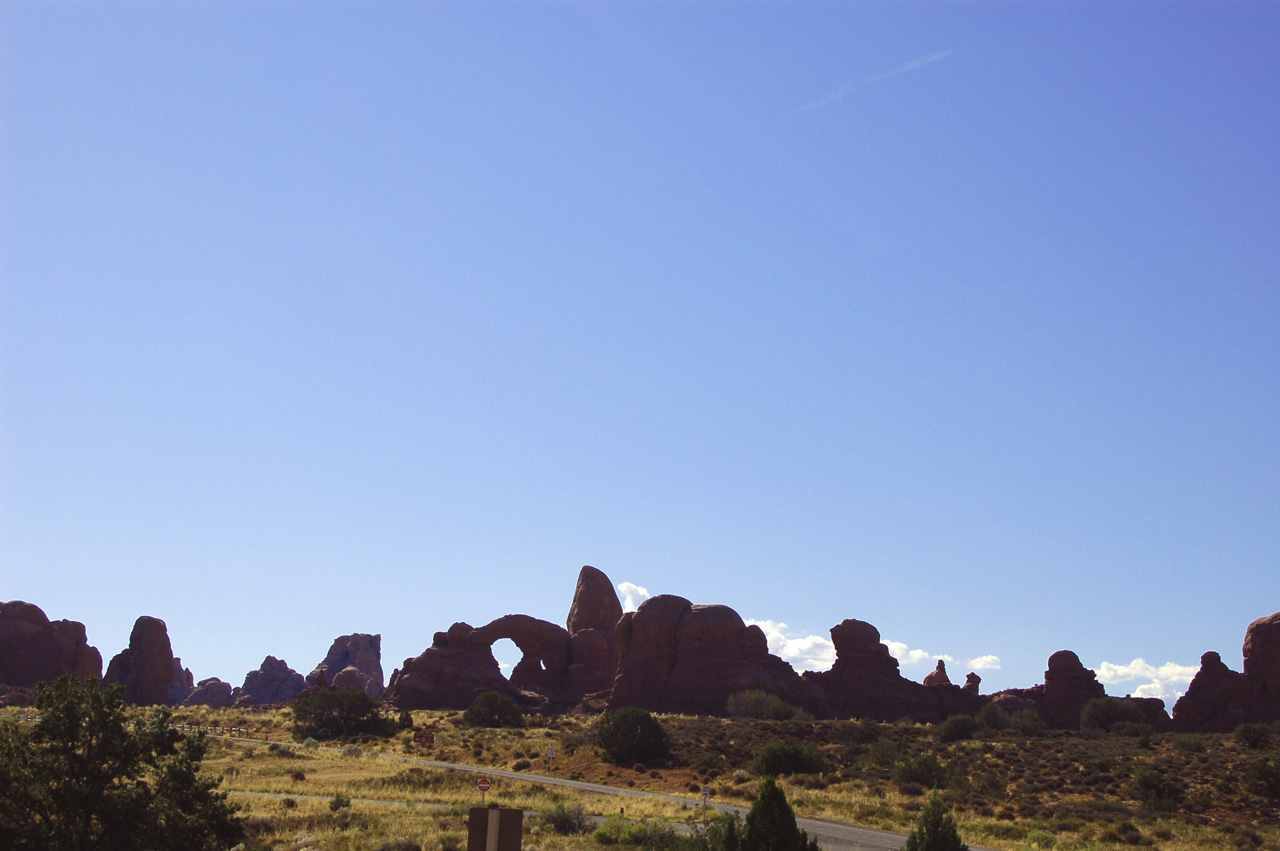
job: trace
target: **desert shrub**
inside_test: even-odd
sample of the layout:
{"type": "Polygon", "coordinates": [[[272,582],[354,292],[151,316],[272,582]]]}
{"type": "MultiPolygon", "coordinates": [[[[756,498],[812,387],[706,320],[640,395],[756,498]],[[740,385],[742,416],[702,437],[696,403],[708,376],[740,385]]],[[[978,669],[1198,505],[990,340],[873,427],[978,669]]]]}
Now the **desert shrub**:
{"type": "Polygon", "coordinates": [[[1273,799],[1280,799],[1280,766],[1268,758],[1253,763],[1246,769],[1243,776],[1245,787],[1250,791],[1256,794],[1273,799]]]}
{"type": "Polygon", "coordinates": [[[621,815],[611,815],[594,831],[593,836],[596,842],[602,845],[632,845],[650,849],[677,849],[681,843],[673,827],[666,820],[659,819],[652,822],[643,821],[631,822],[621,815]]]}
{"type": "Polygon", "coordinates": [[[1083,709],[1080,721],[1081,729],[1099,732],[1110,732],[1116,725],[1127,722],[1142,723],[1146,721],[1138,707],[1133,703],[1109,697],[1103,697],[1090,700],[1083,709]]]}
{"type": "Polygon", "coordinates": [[[950,716],[934,728],[935,735],[940,742],[952,742],[971,738],[976,730],[977,723],[972,716],[962,714],[950,716]]]}
{"type": "Polygon", "coordinates": [[[365,733],[376,735],[390,735],[394,725],[380,714],[378,704],[360,689],[338,689],[322,688],[312,695],[295,700],[290,708],[293,718],[292,733],[295,739],[302,740],[309,738],[324,740],[350,735],[365,733]]]}
{"type": "Polygon", "coordinates": [[[531,761],[527,759],[520,759],[515,762],[511,768],[515,771],[524,771],[530,769],[532,765],[531,761]]]}
{"type": "Polygon", "coordinates": [[[1026,737],[1037,737],[1043,735],[1047,729],[1047,724],[1037,711],[1029,709],[1022,709],[1014,712],[1009,719],[1010,727],[1026,737]]]}
{"type": "Polygon", "coordinates": [[[611,762],[621,765],[628,763],[660,759],[667,755],[669,747],[668,735],[660,722],[647,711],[632,707],[626,707],[604,714],[597,725],[597,742],[605,756],[611,762]]]}
{"type": "Polygon", "coordinates": [[[701,851],[739,851],[745,828],[742,818],[738,814],[725,813],[712,820],[693,827],[690,848],[701,851]]]}
{"type": "Polygon", "coordinates": [[[1144,809],[1154,812],[1172,812],[1185,795],[1185,786],[1179,781],[1151,768],[1138,769],[1133,776],[1130,786],[1131,793],[1141,801],[1144,809]]]}
{"type": "Polygon", "coordinates": [[[169,711],[163,708],[131,721],[126,718],[122,688],[64,678],[37,687],[34,700],[41,717],[28,732],[8,723],[0,723],[0,846],[9,851],[70,851],[74,849],[147,848],[156,851],[211,851],[228,848],[244,838],[245,826],[224,794],[214,791],[219,781],[200,773],[208,742],[201,736],[189,737],[169,726],[169,711]]]}
{"type": "Polygon", "coordinates": [[[989,771],[977,773],[972,779],[971,784],[974,790],[982,794],[989,795],[1002,794],[1006,787],[1006,782],[994,773],[989,771]]]}
{"type": "Polygon", "coordinates": [[[892,775],[894,782],[901,787],[910,784],[917,784],[925,788],[936,788],[946,785],[948,774],[946,769],[932,753],[927,753],[914,756],[906,756],[894,765],[892,775]]]}
{"type": "Polygon", "coordinates": [[[940,797],[935,792],[923,809],[916,825],[908,835],[903,851],[968,851],[968,846],[962,842],[954,819],[947,810],[940,797]]]}
{"type": "Polygon", "coordinates": [[[1153,731],[1151,726],[1144,721],[1120,721],[1112,725],[1109,731],[1113,734],[1136,739],[1149,739],[1153,731]]]}
{"type": "Polygon", "coordinates": [[[1173,737],[1171,745],[1173,749],[1185,753],[1204,753],[1206,750],[1206,744],[1203,738],[1196,734],[1181,734],[1173,737]]]}
{"type": "Polygon", "coordinates": [[[557,802],[552,808],[541,813],[540,818],[542,825],[547,829],[559,835],[574,835],[588,832],[591,828],[592,820],[585,813],[583,807],[579,804],[567,805],[563,802],[557,802]]]}
{"type": "Polygon", "coordinates": [[[421,845],[407,840],[390,840],[378,846],[376,851],[422,851],[421,845]]]}
{"type": "Polygon", "coordinates": [[[1002,708],[993,703],[985,703],[979,711],[975,719],[980,726],[986,729],[996,731],[1007,729],[1009,725],[1009,716],[1002,708]]]}
{"type": "Polygon", "coordinates": [[[735,692],[729,696],[725,708],[726,714],[732,717],[742,717],[766,720],[791,720],[797,713],[797,708],[777,696],[758,689],[735,692]]]}
{"type": "Polygon", "coordinates": [[[1034,848],[1040,851],[1048,851],[1056,846],[1056,836],[1050,831],[1043,829],[1034,829],[1027,834],[1025,841],[1034,848]]]}
{"type": "Polygon", "coordinates": [[[342,749],[342,754],[347,757],[352,758],[364,757],[365,752],[363,748],[356,744],[349,744],[342,749]]]}
{"type": "Polygon", "coordinates": [[[771,776],[763,781],[759,794],[746,818],[742,851],[820,851],[816,838],[811,838],[797,826],[794,812],[783,791],[771,776]]]}
{"type": "Polygon", "coordinates": [[[463,721],[467,726],[492,728],[505,727],[522,727],[523,717],[520,710],[510,698],[493,691],[486,691],[477,696],[470,706],[463,714],[463,721]]]}
{"type": "Polygon", "coordinates": [[[336,812],[343,809],[349,809],[351,805],[351,798],[342,792],[335,792],[328,804],[330,810],[336,812]]]}
{"type": "Polygon", "coordinates": [[[883,735],[882,725],[874,719],[864,719],[857,721],[851,721],[841,726],[840,731],[841,739],[854,744],[871,744],[880,740],[883,735]]]}
{"type": "Polygon", "coordinates": [[[1267,725],[1259,723],[1246,723],[1238,726],[1233,735],[1239,743],[1251,750],[1262,750],[1269,746],[1273,732],[1267,725]]]}
{"type": "Polygon", "coordinates": [[[827,771],[827,761],[819,751],[809,744],[784,741],[777,741],[768,745],[759,752],[751,763],[751,770],[761,775],[810,774],[821,773],[827,771]]]}

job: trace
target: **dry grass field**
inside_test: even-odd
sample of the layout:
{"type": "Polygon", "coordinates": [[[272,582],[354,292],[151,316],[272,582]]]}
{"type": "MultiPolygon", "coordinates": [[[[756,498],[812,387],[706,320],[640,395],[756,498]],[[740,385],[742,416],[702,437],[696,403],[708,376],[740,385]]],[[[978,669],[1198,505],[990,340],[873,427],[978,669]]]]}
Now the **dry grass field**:
{"type": "MultiPolygon", "coordinates": [[[[1248,747],[1232,735],[1167,735],[1129,736],[1055,732],[1027,736],[1012,730],[981,730],[966,738],[943,742],[937,727],[907,723],[772,721],[660,715],[671,739],[671,759],[650,765],[618,766],[602,761],[594,742],[595,716],[531,717],[524,728],[483,729],[464,726],[459,712],[413,712],[414,730],[434,733],[433,745],[415,745],[409,730],[384,738],[361,736],[329,743],[294,742],[287,710],[274,709],[222,710],[180,709],[173,712],[174,723],[247,728],[249,737],[268,741],[251,745],[214,735],[206,765],[244,807],[255,847],[345,851],[394,849],[399,841],[447,851],[465,846],[465,810],[480,803],[475,774],[429,768],[378,757],[402,756],[585,781],[687,797],[689,805],[610,797],[495,776],[488,801],[543,813],[557,804],[579,805],[589,814],[609,815],[625,805],[627,818],[696,822],[704,816],[696,801],[703,785],[710,786],[714,801],[750,806],[762,780],[750,767],[757,753],[774,742],[808,745],[825,757],[826,771],[786,776],[781,782],[798,815],[839,820],[906,833],[934,786],[954,813],[966,842],[1001,849],[1057,849],[1061,851],[1147,847],[1166,851],[1280,849],[1280,792],[1266,766],[1280,766],[1280,730],[1263,747],[1248,747]],[[330,809],[335,794],[351,798],[351,808],[330,809]]],[[[601,848],[590,834],[563,836],[541,826],[537,817],[526,818],[526,849],[601,848]]]]}

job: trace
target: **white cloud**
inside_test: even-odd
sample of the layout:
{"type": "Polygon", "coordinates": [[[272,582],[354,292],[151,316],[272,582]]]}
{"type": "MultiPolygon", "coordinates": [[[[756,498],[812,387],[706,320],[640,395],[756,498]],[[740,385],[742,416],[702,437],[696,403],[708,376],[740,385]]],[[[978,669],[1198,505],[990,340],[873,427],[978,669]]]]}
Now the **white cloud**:
{"type": "Polygon", "coordinates": [[[1097,670],[1098,679],[1104,684],[1111,685],[1131,682],[1135,680],[1148,680],[1130,691],[1134,696],[1160,698],[1169,703],[1177,700],[1198,670],[1198,666],[1190,666],[1167,662],[1157,668],[1140,657],[1127,664],[1122,665],[1103,661],[1097,670]]]}
{"type": "Polygon", "coordinates": [[[885,639],[881,642],[886,645],[891,655],[903,665],[913,665],[928,661],[940,659],[949,663],[954,661],[953,657],[944,654],[940,655],[930,653],[920,649],[911,649],[904,643],[885,639]]]}
{"type": "Polygon", "coordinates": [[[983,670],[997,670],[1001,668],[1001,661],[999,657],[994,655],[984,655],[968,660],[968,666],[972,671],[983,670]]]}
{"type": "Polygon", "coordinates": [[[617,589],[622,597],[624,612],[636,611],[643,602],[651,597],[650,592],[645,588],[630,582],[622,582],[617,585],[617,589]]]}
{"type": "Polygon", "coordinates": [[[759,626],[766,635],[770,652],[786,661],[798,670],[823,671],[830,669],[835,662],[836,654],[834,646],[830,639],[819,635],[797,636],[787,634],[788,627],[785,623],[768,620],[745,619],[746,624],[759,626]]]}

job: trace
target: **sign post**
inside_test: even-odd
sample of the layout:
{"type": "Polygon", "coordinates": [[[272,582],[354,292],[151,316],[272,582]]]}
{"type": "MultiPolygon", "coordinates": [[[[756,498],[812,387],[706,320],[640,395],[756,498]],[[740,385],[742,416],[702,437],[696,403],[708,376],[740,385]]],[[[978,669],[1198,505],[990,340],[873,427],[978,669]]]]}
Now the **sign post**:
{"type": "Polygon", "coordinates": [[[556,755],[556,750],[554,746],[550,746],[552,747],[548,747],[547,756],[548,760],[549,768],[553,769],[554,765],[554,759],[556,755]]]}
{"type": "Polygon", "coordinates": [[[491,781],[486,777],[481,777],[477,783],[477,787],[482,794],[482,807],[485,803],[485,795],[491,788],[491,781]]]}

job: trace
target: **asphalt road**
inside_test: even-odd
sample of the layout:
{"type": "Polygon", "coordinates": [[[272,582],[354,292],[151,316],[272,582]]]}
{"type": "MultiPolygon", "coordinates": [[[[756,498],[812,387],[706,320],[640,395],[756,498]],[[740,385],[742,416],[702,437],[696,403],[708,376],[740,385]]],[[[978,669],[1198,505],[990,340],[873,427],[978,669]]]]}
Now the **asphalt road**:
{"type": "MultiPolygon", "coordinates": [[[[565,778],[444,762],[405,756],[378,754],[378,758],[421,766],[563,787],[586,792],[623,798],[643,798],[664,800],[671,803],[699,807],[704,805],[702,799],[572,780],[565,778]]],[[[901,851],[907,837],[892,832],[829,820],[797,817],[797,824],[810,835],[816,837],[824,851],[901,851]]],[[[737,813],[745,818],[749,808],[735,805],[709,802],[705,805],[722,813],[737,813]]],[[[405,805],[401,802],[356,799],[360,802],[385,805],[405,805]]],[[[255,744],[266,744],[265,740],[234,737],[233,741],[255,744]]],[[[978,846],[970,845],[971,851],[991,851],[978,846]]],[[[234,793],[255,796],[266,796],[265,793],[234,793]]],[[[431,804],[414,804],[426,810],[431,804]]],[[[309,797],[292,795],[297,798],[309,797]]]]}

